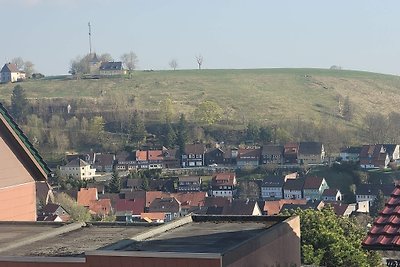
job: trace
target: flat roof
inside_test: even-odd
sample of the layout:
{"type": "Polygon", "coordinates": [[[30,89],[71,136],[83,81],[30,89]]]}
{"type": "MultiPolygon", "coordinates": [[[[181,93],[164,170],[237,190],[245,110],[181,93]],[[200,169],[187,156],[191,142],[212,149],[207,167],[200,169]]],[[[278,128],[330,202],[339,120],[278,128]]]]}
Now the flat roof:
{"type": "Polygon", "coordinates": [[[53,225],[49,226],[45,225],[30,224],[12,225],[12,227],[5,225],[0,225],[0,256],[68,256],[83,257],[86,251],[96,250],[122,240],[130,238],[149,229],[149,225],[130,225],[90,224],[84,225],[63,233],[51,235],[52,231],[59,231],[64,227],[69,226],[53,225]],[[38,236],[42,235],[44,237],[37,241],[31,242],[23,243],[13,248],[1,251],[1,248],[14,242],[18,242],[33,235],[38,236]]]}
{"type": "Polygon", "coordinates": [[[245,241],[250,239],[258,235],[276,223],[277,222],[193,222],[162,233],[146,240],[136,242],[122,250],[127,251],[166,252],[204,253],[222,253],[245,241]]]}
{"type": "Polygon", "coordinates": [[[0,260],[5,257],[64,257],[82,259],[86,255],[124,253],[145,253],[154,256],[163,252],[181,256],[193,253],[197,255],[214,255],[222,254],[245,242],[250,240],[267,231],[273,226],[289,218],[285,216],[239,216],[196,215],[192,216],[186,216],[165,224],[153,224],[89,223],[73,223],[69,224],[61,223],[0,223],[0,260]]]}

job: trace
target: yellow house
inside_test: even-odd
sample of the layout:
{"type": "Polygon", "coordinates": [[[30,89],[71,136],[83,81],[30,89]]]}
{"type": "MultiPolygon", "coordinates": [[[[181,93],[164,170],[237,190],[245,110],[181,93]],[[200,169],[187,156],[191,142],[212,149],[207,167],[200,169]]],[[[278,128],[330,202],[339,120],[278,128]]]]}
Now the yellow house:
{"type": "Polygon", "coordinates": [[[86,162],[78,158],[71,160],[67,165],[63,166],[60,167],[60,171],[61,175],[66,176],[71,176],[74,178],[82,180],[86,180],[94,178],[96,175],[96,169],[92,169],[89,163],[86,162]]]}

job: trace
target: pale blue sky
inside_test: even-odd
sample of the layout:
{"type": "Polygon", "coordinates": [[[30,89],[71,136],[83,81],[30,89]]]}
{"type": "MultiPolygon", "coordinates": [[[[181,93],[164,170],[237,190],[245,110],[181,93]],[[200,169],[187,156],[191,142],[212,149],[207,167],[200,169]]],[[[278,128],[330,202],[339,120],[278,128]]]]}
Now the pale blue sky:
{"type": "Polygon", "coordinates": [[[208,69],[235,68],[309,67],[328,68],[332,65],[340,65],[344,68],[395,74],[400,74],[400,1],[342,0],[331,1],[313,0],[203,0],[199,1],[181,0],[0,0],[0,18],[2,22],[0,49],[0,59],[4,62],[18,56],[33,62],[37,70],[47,75],[67,73],[70,60],[89,51],[87,22],[91,22],[92,26],[93,48],[98,53],[110,53],[117,61],[122,54],[131,50],[137,54],[139,61],[138,69],[169,69],[168,62],[173,58],[177,59],[180,69],[192,69],[197,67],[195,57],[199,53],[204,57],[203,67],[208,69]]]}

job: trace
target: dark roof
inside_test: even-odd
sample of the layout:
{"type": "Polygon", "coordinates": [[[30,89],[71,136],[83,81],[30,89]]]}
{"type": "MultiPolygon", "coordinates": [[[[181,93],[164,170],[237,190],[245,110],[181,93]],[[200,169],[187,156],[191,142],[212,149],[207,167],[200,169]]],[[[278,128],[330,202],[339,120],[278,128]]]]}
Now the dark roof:
{"type": "Polygon", "coordinates": [[[240,160],[258,160],[261,155],[261,149],[259,148],[250,148],[246,149],[239,149],[237,159],[240,160]]]}
{"type": "Polygon", "coordinates": [[[181,176],[177,179],[179,179],[179,182],[199,182],[201,181],[201,177],[199,176],[181,176]]]}
{"type": "Polygon", "coordinates": [[[301,204],[283,204],[281,211],[286,210],[295,210],[299,208],[300,209],[304,210],[308,209],[319,210],[321,207],[321,203],[323,206],[323,202],[320,200],[309,200],[305,205],[301,204]]]}
{"type": "Polygon", "coordinates": [[[265,178],[262,183],[262,187],[283,187],[284,183],[284,179],[282,177],[276,176],[270,176],[266,178],[265,178]]]}
{"type": "Polygon", "coordinates": [[[301,191],[303,188],[304,183],[304,179],[290,179],[286,181],[283,188],[285,189],[283,190],[296,190],[301,191]]]}
{"type": "Polygon", "coordinates": [[[262,148],[261,154],[264,155],[282,155],[284,151],[284,146],[280,145],[264,145],[262,148]]]}
{"type": "Polygon", "coordinates": [[[61,206],[62,209],[61,205],[57,204],[49,203],[47,205],[42,208],[41,212],[44,214],[52,214],[56,212],[61,206]]]}
{"type": "Polygon", "coordinates": [[[204,154],[206,152],[206,148],[204,144],[186,144],[185,147],[185,154],[204,154]]]}
{"type": "Polygon", "coordinates": [[[340,192],[338,189],[332,188],[327,188],[329,189],[325,189],[322,195],[322,197],[336,197],[337,193],[340,192]]]}
{"type": "Polygon", "coordinates": [[[115,70],[121,70],[123,69],[122,64],[122,62],[103,62],[102,64],[101,62],[100,70],[110,71],[115,70]]]}
{"type": "Polygon", "coordinates": [[[377,184],[379,185],[373,184],[361,184],[356,187],[356,195],[377,195],[379,190],[381,190],[385,196],[389,196],[395,187],[395,185],[393,184],[377,184]]]}
{"type": "Polygon", "coordinates": [[[384,147],[386,151],[389,155],[393,155],[393,154],[395,150],[398,145],[396,144],[382,144],[383,148],[384,147]]]}
{"type": "Polygon", "coordinates": [[[254,210],[255,206],[259,207],[257,201],[254,200],[236,199],[231,201],[229,200],[224,202],[219,205],[208,206],[207,209],[206,214],[211,215],[252,215],[254,210]]]}
{"type": "Polygon", "coordinates": [[[90,164],[79,158],[76,158],[72,160],[65,165],[65,167],[81,167],[85,166],[90,165],[90,164]]]}
{"type": "Polygon", "coordinates": [[[319,189],[322,183],[324,178],[320,177],[312,176],[308,176],[310,177],[306,177],[305,180],[304,184],[303,189],[319,189]]]}
{"type": "Polygon", "coordinates": [[[362,147],[347,147],[342,149],[341,148],[341,153],[356,154],[360,154],[362,149],[362,147]]]}
{"type": "Polygon", "coordinates": [[[318,142],[300,142],[299,149],[299,154],[314,155],[321,154],[322,150],[322,143],[318,142]]]}
{"type": "Polygon", "coordinates": [[[96,154],[95,159],[95,164],[98,165],[105,165],[105,166],[109,165],[113,165],[114,163],[115,156],[112,154],[102,154],[98,153],[100,154],[96,154]]]}
{"type": "Polygon", "coordinates": [[[223,214],[226,215],[252,215],[254,210],[255,206],[258,205],[257,201],[253,200],[248,200],[236,199],[232,201],[232,202],[229,206],[225,208],[223,214]]]}
{"type": "Polygon", "coordinates": [[[372,227],[369,232],[367,236],[362,243],[363,247],[368,249],[385,250],[400,250],[400,187],[398,184],[393,191],[389,200],[385,205],[384,209],[380,213],[378,217],[374,222],[372,227]]]}
{"type": "Polygon", "coordinates": [[[0,73],[11,72],[19,72],[19,71],[16,65],[12,63],[8,63],[4,65],[0,72],[0,73]]]}
{"type": "Polygon", "coordinates": [[[176,213],[180,211],[180,202],[174,197],[168,197],[166,198],[157,198],[152,201],[149,207],[149,211],[152,212],[174,212],[176,213]]]}
{"type": "MultiPolygon", "coordinates": [[[[45,177],[41,180],[46,180],[51,171],[39,153],[30,142],[27,137],[19,127],[8,112],[0,102],[0,114],[11,128],[14,135],[21,141],[23,145],[27,150],[28,154],[29,153],[39,166],[39,172],[41,172],[45,177]]],[[[38,179],[38,176],[34,178],[38,179]]]]}

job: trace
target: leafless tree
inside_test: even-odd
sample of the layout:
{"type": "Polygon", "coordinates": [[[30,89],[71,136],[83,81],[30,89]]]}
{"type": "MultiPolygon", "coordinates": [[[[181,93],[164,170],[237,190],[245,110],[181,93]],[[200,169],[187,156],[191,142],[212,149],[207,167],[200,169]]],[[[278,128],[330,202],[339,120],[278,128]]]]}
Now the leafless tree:
{"type": "Polygon", "coordinates": [[[25,61],[24,64],[23,70],[28,78],[29,77],[30,77],[35,70],[34,69],[34,64],[30,61],[25,61]]]}
{"type": "Polygon", "coordinates": [[[174,70],[176,70],[177,66],[178,68],[178,63],[176,59],[173,59],[169,62],[169,66],[174,70]]]}
{"type": "Polygon", "coordinates": [[[198,66],[198,67],[200,71],[203,61],[203,57],[200,53],[197,57],[196,55],[196,59],[198,66]]]}
{"type": "Polygon", "coordinates": [[[125,66],[128,70],[128,71],[131,76],[131,73],[136,67],[138,60],[136,55],[134,52],[130,51],[129,53],[126,53],[121,56],[121,59],[125,66]]]}
{"type": "Polygon", "coordinates": [[[24,62],[22,58],[20,57],[15,57],[17,58],[13,58],[11,61],[11,63],[15,64],[18,70],[22,70],[24,66],[24,62]]]}

